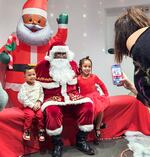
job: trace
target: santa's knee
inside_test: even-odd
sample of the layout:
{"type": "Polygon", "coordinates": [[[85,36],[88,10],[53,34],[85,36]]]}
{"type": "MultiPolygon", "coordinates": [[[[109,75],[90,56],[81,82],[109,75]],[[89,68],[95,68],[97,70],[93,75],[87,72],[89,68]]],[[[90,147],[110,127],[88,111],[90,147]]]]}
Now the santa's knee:
{"type": "Polygon", "coordinates": [[[49,136],[52,136],[61,134],[62,130],[62,120],[63,114],[62,116],[61,110],[59,106],[48,106],[46,109],[46,131],[49,136]]]}
{"type": "Polygon", "coordinates": [[[52,105],[54,106],[50,106],[46,107],[46,116],[49,117],[54,118],[55,117],[59,117],[61,115],[61,111],[59,106],[58,106],[52,105]]]}
{"type": "Polygon", "coordinates": [[[84,103],[82,110],[82,112],[83,112],[85,116],[92,117],[93,117],[94,112],[92,103],[88,102],[89,103],[84,103]]]}

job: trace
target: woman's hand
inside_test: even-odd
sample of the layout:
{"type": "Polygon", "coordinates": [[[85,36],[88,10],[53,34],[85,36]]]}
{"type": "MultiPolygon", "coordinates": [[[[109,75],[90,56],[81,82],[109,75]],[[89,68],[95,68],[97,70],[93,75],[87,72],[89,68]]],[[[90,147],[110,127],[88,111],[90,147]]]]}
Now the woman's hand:
{"type": "Polygon", "coordinates": [[[123,75],[123,79],[121,81],[120,85],[117,86],[125,86],[123,87],[129,90],[135,94],[136,95],[137,95],[137,91],[133,83],[129,80],[125,74],[124,72],[123,75]]]}

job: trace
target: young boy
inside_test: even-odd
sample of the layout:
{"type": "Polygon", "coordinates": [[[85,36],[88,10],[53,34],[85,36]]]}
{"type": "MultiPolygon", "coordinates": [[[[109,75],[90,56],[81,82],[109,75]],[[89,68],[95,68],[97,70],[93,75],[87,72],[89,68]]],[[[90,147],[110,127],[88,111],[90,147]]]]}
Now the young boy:
{"type": "Polygon", "coordinates": [[[25,119],[24,128],[23,139],[26,140],[30,140],[30,135],[32,123],[32,122],[35,117],[38,121],[38,131],[39,141],[45,141],[44,132],[43,114],[41,110],[41,105],[43,101],[44,96],[42,87],[38,81],[36,81],[36,75],[35,70],[33,67],[27,66],[24,72],[25,79],[25,83],[23,84],[22,85],[20,90],[18,94],[18,100],[23,104],[24,108],[24,113],[25,119]]]}

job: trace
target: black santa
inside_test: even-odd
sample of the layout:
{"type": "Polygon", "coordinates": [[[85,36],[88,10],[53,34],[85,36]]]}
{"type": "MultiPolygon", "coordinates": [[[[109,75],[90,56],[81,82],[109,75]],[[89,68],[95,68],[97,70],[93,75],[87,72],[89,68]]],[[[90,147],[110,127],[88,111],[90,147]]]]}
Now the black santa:
{"type": "Polygon", "coordinates": [[[89,146],[86,140],[86,137],[89,132],[93,130],[93,108],[91,100],[89,98],[81,96],[78,91],[77,84],[77,79],[78,69],[77,65],[75,61],[73,61],[74,53],[69,50],[68,46],[62,45],[56,45],[58,46],[53,46],[49,53],[45,58],[45,60],[41,62],[36,66],[37,80],[42,84],[44,91],[45,99],[44,97],[44,102],[42,106],[42,111],[46,111],[46,131],[48,135],[52,137],[52,143],[54,144],[54,148],[52,152],[52,156],[56,156],[61,153],[63,144],[60,136],[62,132],[63,128],[62,123],[63,112],[67,110],[76,118],[79,129],[79,131],[76,136],[76,144],[78,149],[89,155],[93,155],[94,153],[93,149],[89,146]],[[66,59],[59,58],[55,58],[55,53],[59,53],[66,53],[66,59]]]}

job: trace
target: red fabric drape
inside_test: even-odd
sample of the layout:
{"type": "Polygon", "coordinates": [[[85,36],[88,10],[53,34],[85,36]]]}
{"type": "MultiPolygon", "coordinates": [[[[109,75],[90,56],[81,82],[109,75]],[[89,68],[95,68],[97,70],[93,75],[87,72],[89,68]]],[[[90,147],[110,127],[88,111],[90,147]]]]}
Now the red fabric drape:
{"type": "MultiPolygon", "coordinates": [[[[104,139],[111,138],[120,136],[123,134],[128,130],[136,131],[140,131],[146,135],[150,135],[150,114],[147,108],[141,103],[133,97],[131,96],[112,96],[111,98],[110,96],[110,101],[111,105],[105,110],[104,115],[104,122],[106,123],[107,127],[107,128],[102,130],[102,138],[106,138],[104,139]]],[[[31,142],[23,142],[22,138],[24,118],[22,110],[17,108],[8,108],[0,112],[0,149],[1,147],[0,156],[2,157],[6,157],[10,156],[13,157],[17,157],[20,155],[31,153],[39,151],[39,143],[37,139],[33,139],[33,136],[31,142]]],[[[71,145],[75,143],[75,135],[77,131],[77,128],[75,119],[73,119],[69,113],[66,113],[65,117],[64,118],[64,123],[63,138],[65,145],[71,145]]],[[[51,145],[50,140],[47,136],[46,143],[41,144],[43,148],[45,147],[49,149],[51,148],[51,145]]],[[[93,133],[91,133],[88,138],[91,140],[93,139],[93,133]]]]}
{"type": "Polygon", "coordinates": [[[140,131],[145,134],[148,135],[150,135],[150,113],[147,107],[145,106],[139,101],[134,97],[125,95],[123,96],[111,96],[110,99],[110,105],[104,113],[104,121],[107,125],[107,128],[102,130],[102,137],[105,138],[109,138],[121,136],[123,134],[128,130],[132,131],[140,131]]]}

